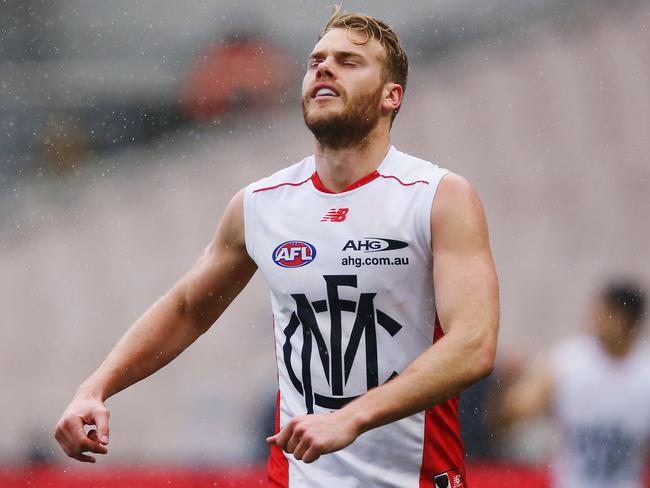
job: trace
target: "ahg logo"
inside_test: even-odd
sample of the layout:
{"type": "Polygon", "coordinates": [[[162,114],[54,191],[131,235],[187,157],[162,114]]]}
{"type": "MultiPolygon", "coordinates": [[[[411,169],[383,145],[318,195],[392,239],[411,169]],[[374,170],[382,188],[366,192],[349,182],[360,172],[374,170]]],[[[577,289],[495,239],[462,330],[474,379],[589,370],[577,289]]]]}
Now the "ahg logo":
{"type": "MultiPolygon", "coordinates": [[[[340,298],[338,292],[340,287],[357,287],[357,275],[325,275],[327,299],[310,302],[304,294],[291,294],[296,303],[296,308],[284,330],[285,340],[283,347],[283,358],[291,381],[296,390],[304,396],[307,413],[313,413],[315,404],[323,408],[338,409],[357,397],[344,395],[344,387],[347,383],[363,336],[365,348],[366,388],[370,389],[379,385],[379,373],[377,347],[377,325],[381,326],[392,337],[400,331],[402,326],[388,315],[374,307],[374,298],[377,293],[360,293],[358,303],[353,301],[340,298]],[[315,344],[327,383],[331,388],[331,397],[313,391],[311,363],[313,341],[315,344]],[[297,375],[292,363],[292,348],[291,339],[302,326],[302,348],[300,356],[301,362],[301,380],[297,375]],[[356,312],[348,343],[344,351],[342,341],[344,336],[342,328],[342,312],[356,312]],[[331,328],[330,333],[330,343],[328,347],[318,326],[317,314],[329,311],[331,328]]],[[[385,381],[392,379],[398,373],[394,371],[385,381]]]]}
{"type": "Polygon", "coordinates": [[[408,246],[409,243],[393,239],[381,238],[372,238],[368,237],[360,240],[348,240],[342,249],[344,251],[363,251],[367,253],[402,249],[408,246]]]}

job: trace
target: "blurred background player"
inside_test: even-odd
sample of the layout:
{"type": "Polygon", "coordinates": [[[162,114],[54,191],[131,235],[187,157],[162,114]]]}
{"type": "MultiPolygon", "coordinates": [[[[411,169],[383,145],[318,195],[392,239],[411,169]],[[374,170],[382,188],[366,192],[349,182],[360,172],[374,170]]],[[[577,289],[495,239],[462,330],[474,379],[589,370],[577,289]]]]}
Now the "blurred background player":
{"type": "Polygon", "coordinates": [[[506,424],[532,417],[547,410],[557,425],[559,434],[553,462],[553,486],[557,488],[641,488],[643,471],[650,434],[650,348],[641,333],[645,310],[645,296],[637,285],[626,282],[612,282],[603,288],[592,303],[588,328],[582,333],[566,338],[554,347],[549,354],[522,376],[505,394],[500,415],[506,424]]]}

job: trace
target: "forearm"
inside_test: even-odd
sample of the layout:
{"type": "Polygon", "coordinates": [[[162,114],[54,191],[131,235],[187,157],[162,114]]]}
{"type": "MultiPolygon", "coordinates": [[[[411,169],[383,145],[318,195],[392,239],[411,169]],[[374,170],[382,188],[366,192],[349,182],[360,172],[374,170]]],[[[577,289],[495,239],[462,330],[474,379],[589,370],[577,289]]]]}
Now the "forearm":
{"type": "Polygon", "coordinates": [[[212,325],[247,283],[256,270],[255,264],[247,254],[244,239],[243,204],[243,190],[230,201],[215,235],[190,271],[167,293],[149,308],[128,330],[96,371],[79,387],[75,396],[57,424],[54,435],[66,454],[82,462],[96,462],[95,458],[84,453],[106,454],[109,440],[109,412],[104,402],[109,397],[159,370],[181,353],[212,325]],[[97,428],[86,432],[85,425],[93,425],[97,428]]]}
{"type": "Polygon", "coordinates": [[[498,407],[494,414],[494,422],[501,426],[507,427],[514,423],[539,415],[549,408],[551,404],[552,388],[553,381],[550,364],[547,357],[542,357],[518,378],[514,382],[506,383],[501,396],[497,399],[498,407]]]}
{"type": "Polygon", "coordinates": [[[488,375],[491,371],[494,355],[494,346],[487,337],[468,337],[452,331],[419,356],[406,370],[393,380],[367,393],[342,409],[339,413],[353,418],[360,433],[398,420],[430,408],[458,394],[472,384],[488,375]]]}
{"type": "Polygon", "coordinates": [[[89,378],[80,385],[78,392],[105,399],[143,379],[165,366],[198,338],[208,328],[186,311],[177,289],[173,289],[152,305],[131,327],[119,341],[100,366],[89,378]]]}

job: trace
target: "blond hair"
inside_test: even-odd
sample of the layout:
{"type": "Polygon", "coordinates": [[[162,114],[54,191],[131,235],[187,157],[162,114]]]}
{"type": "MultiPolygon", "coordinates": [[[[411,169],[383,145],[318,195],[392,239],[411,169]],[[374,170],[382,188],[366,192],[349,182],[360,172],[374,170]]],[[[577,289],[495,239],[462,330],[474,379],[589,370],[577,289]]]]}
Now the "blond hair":
{"type": "MultiPolygon", "coordinates": [[[[340,4],[334,6],[333,13],[320,35],[319,40],[330,30],[336,28],[344,28],[350,31],[362,33],[366,36],[362,41],[350,39],[355,44],[364,45],[372,39],[376,40],[383,46],[386,56],[383,67],[383,73],[384,81],[391,81],[401,86],[404,92],[406,88],[408,75],[408,59],[397,34],[387,23],[367,15],[358,13],[344,13],[340,4]]],[[[393,112],[392,118],[394,119],[398,112],[400,107],[393,112]]]]}

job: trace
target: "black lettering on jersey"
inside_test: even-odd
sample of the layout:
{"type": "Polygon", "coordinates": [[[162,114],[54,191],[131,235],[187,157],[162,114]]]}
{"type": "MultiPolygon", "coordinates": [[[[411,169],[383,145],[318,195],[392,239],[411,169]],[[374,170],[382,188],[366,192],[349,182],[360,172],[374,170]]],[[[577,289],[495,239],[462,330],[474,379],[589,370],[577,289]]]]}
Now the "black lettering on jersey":
{"type": "MultiPolygon", "coordinates": [[[[403,326],[382,311],[375,308],[374,303],[375,293],[360,293],[358,302],[340,298],[339,289],[343,287],[357,288],[357,275],[325,275],[327,299],[310,302],[304,294],[291,294],[297,306],[284,330],[283,357],[290,380],[298,392],[304,396],[307,413],[313,413],[314,404],[327,409],[338,409],[356,397],[344,397],[344,387],[348,381],[362,338],[364,342],[366,354],[365,360],[367,390],[379,385],[379,375],[377,345],[377,324],[392,336],[396,335],[403,326]],[[326,381],[331,388],[331,397],[313,391],[311,364],[314,342],[326,381]],[[292,348],[291,339],[301,326],[302,330],[301,379],[299,379],[292,365],[292,348]],[[328,347],[318,326],[317,314],[330,311],[330,343],[328,347]],[[348,343],[343,347],[343,312],[356,313],[348,343]]],[[[398,375],[394,371],[386,381],[398,375]]]]}
{"type": "Polygon", "coordinates": [[[408,246],[409,243],[393,239],[381,238],[365,238],[358,240],[348,240],[342,250],[345,251],[362,251],[366,253],[402,249],[408,246]]]}

